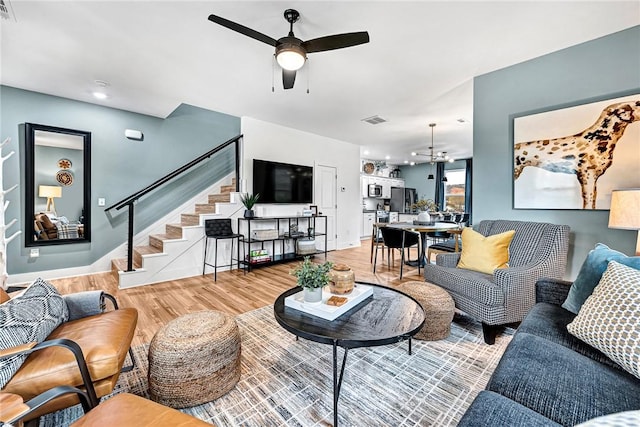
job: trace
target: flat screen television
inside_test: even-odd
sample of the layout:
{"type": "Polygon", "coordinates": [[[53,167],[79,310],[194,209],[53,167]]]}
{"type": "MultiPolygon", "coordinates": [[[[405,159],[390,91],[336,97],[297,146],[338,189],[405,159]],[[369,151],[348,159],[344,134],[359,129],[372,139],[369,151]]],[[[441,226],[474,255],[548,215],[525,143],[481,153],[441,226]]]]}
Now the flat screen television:
{"type": "Polygon", "coordinates": [[[253,193],[260,195],[258,203],[308,204],[313,202],[312,194],[313,182],[313,167],[254,159],[253,162],[253,193]]]}

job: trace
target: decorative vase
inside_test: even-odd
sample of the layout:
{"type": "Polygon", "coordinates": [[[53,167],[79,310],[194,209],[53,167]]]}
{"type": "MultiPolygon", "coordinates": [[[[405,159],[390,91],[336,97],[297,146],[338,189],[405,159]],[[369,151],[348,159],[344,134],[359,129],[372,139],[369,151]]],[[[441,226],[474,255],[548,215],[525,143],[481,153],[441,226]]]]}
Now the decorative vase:
{"type": "Polygon", "coordinates": [[[429,222],[431,221],[431,217],[428,211],[423,211],[419,213],[418,216],[417,220],[421,222],[429,222]]]}
{"type": "Polygon", "coordinates": [[[322,300],[322,289],[324,288],[309,288],[305,287],[304,289],[303,287],[303,292],[304,302],[307,303],[320,303],[322,300]]]}
{"type": "Polygon", "coordinates": [[[244,212],[244,218],[254,218],[254,210],[252,210],[246,209],[244,212]]]}
{"type": "Polygon", "coordinates": [[[354,290],[355,274],[347,264],[336,264],[328,274],[329,276],[329,288],[331,293],[344,295],[349,294],[354,290]]]}

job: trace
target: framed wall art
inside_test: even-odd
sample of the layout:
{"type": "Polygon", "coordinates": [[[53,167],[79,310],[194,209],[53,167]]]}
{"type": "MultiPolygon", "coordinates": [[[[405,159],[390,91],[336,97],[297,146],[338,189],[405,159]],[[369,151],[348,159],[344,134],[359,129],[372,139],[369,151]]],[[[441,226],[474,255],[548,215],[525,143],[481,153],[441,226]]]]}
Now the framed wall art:
{"type": "Polygon", "coordinates": [[[611,195],[613,189],[640,187],[640,93],[536,113],[515,117],[513,123],[514,148],[513,155],[513,201],[515,209],[554,209],[609,210],[611,195]]]}

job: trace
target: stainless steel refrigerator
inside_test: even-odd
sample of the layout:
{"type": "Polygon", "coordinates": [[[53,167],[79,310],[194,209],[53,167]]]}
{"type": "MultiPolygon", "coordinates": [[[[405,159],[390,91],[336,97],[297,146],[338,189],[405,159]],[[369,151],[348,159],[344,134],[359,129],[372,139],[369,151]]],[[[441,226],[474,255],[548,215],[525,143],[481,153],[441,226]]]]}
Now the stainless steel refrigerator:
{"type": "Polygon", "coordinates": [[[415,188],[391,187],[390,211],[394,212],[405,213],[412,213],[411,207],[417,200],[417,193],[415,188]]]}

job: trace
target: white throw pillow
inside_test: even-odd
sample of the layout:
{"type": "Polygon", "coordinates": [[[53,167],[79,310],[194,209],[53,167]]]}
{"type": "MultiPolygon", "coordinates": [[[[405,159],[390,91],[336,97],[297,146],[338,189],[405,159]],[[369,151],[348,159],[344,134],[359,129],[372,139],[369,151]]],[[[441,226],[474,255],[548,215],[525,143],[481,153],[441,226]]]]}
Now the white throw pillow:
{"type": "Polygon", "coordinates": [[[640,271],[613,261],[611,261],[592,295],[588,297],[575,318],[567,327],[570,333],[588,344],[595,347],[636,377],[640,379],[640,271]]]}

